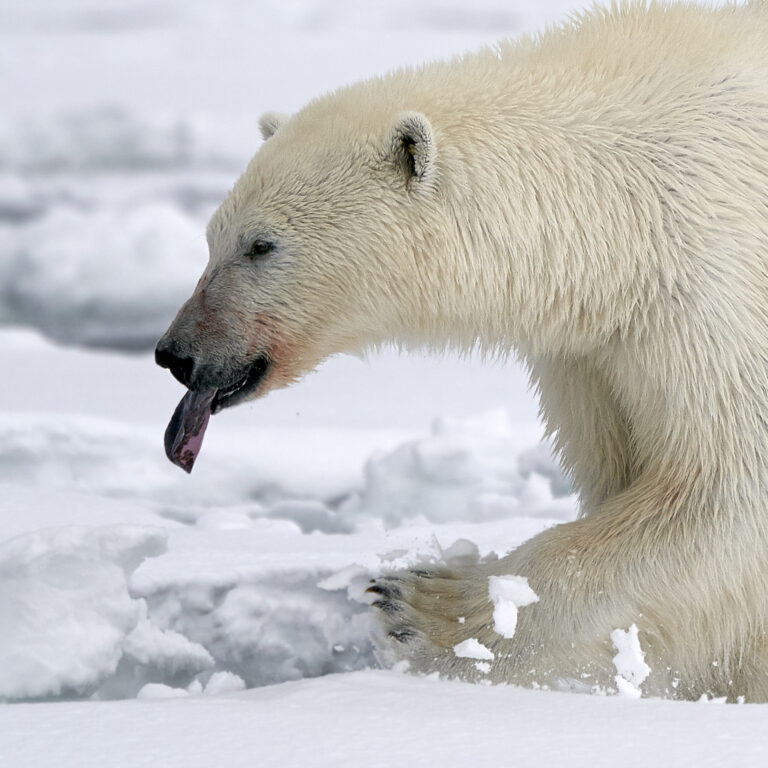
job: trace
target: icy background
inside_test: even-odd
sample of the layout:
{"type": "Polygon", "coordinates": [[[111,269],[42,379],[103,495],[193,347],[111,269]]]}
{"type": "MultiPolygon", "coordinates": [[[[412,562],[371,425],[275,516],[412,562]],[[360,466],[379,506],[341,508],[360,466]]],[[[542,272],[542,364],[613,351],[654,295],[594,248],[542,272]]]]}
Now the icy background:
{"type": "Polygon", "coordinates": [[[378,669],[372,646],[373,623],[362,594],[369,578],[385,568],[503,553],[544,528],[575,516],[575,501],[545,446],[523,372],[511,363],[403,357],[389,351],[367,361],[338,357],[290,390],[215,417],[192,477],[169,465],[162,451],[162,432],[182,391],[151,359],[152,345],[194,286],[205,262],[204,224],[259,144],[257,119],[265,110],[292,111],[317,93],[394,67],[450,55],[560,19],[576,6],[569,0],[525,4],[520,0],[242,1],[236,0],[4,0],[0,6],[0,543],[0,701],[0,766],[45,766],[385,766],[418,759],[427,765],[677,765],[766,764],[765,708],[622,700],[449,683],[378,669]]]}

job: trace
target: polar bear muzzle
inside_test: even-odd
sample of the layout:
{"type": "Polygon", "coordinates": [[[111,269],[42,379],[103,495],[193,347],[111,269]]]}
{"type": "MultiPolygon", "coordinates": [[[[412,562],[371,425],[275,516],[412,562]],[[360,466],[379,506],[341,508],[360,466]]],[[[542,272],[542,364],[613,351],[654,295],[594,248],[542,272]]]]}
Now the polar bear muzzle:
{"type": "MultiPolygon", "coordinates": [[[[265,355],[260,355],[248,367],[245,372],[231,383],[220,387],[201,390],[189,389],[177,406],[166,429],[164,439],[165,452],[171,462],[190,473],[201,448],[210,415],[244,400],[256,390],[264,379],[270,365],[270,359],[265,355]]],[[[181,380],[177,372],[178,366],[172,356],[158,347],[156,354],[156,362],[163,367],[169,368],[174,375],[181,380]]]]}

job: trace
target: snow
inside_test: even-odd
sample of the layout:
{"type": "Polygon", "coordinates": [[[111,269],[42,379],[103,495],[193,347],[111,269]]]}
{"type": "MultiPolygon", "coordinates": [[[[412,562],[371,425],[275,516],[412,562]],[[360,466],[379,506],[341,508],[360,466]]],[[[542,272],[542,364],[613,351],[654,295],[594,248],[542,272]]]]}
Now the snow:
{"type": "MultiPolygon", "coordinates": [[[[402,674],[405,664],[381,670],[373,645],[375,630],[365,591],[372,577],[417,564],[470,565],[516,546],[549,526],[575,518],[576,501],[545,444],[524,372],[511,361],[402,356],[388,349],[366,359],[335,357],[299,385],[213,418],[193,475],[189,478],[165,460],[161,437],[182,389],[151,360],[151,347],[193,287],[205,262],[204,224],[258,145],[257,119],[266,110],[292,111],[321,91],[404,64],[458,53],[554,21],[577,6],[572,0],[527,4],[497,0],[392,0],[388,3],[166,0],[150,3],[82,0],[3,0],[0,11],[0,234],[0,360],[4,361],[0,417],[0,699],[0,764],[26,767],[176,765],[375,766],[420,761],[438,765],[607,765],[765,763],[764,706],[719,707],[468,685],[402,674]]],[[[639,691],[638,656],[630,638],[618,676],[639,691]]],[[[498,628],[509,633],[511,610],[524,604],[505,580],[498,628]]],[[[491,658],[470,644],[479,672],[489,672],[491,658]]]]}
{"type": "Polygon", "coordinates": [[[612,659],[617,672],[615,680],[620,695],[629,698],[640,698],[642,694],[640,687],[650,674],[651,670],[644,660],[645,655],[640,646],[637,626],[633,623],[628,630],[616,629],[611,632],[611,641],[618,652],[612,659]]]}
{"type": "Polygon", "coordinates": [[[763,766],[768,756],[764,735],[765,708],[761,706],[713,706],[654,700],[627,701],[614,697],[579,696],[498,686],[491,687],[421,678],[380,670],[328,676],[213,697],[190,695],[183,698],[91,703],[20,704],[0,710],[0,754],[10,766],[93,768],[156,765],[168,768],[252,767],[255,762],[289,768],[356,766],[382,768],[420,759],[437,766],[520,766],[524,768],[555,766],[639,768],[646,765],[677,766],[763,766]]]}
{"type": "Polygon", "coordinates": [[[0,248],[4,255],[0,268],[0,321],[33,324],[57,340],[104,346],[149,347],[172,315],[171,307],[182,304],[190,292],[190,267],[202,268],[206,259],[205,243],[201,236],[200,224],[168,202],[154,202],[84,211],[70,203],[53,206],[44,214],[12,227],[0,225],[0,248]]]}
{"type": "Polygon", "coordinates": [[[226,693],[232,693],[246,689],[246,683],[238,676],[230,672],[224,671],[213,673],[202,692],[208,696],[215,696],[226,693]]]}
{"type": "Polygon", "coordinates": [[[457,644],[453,648],[455,656],[461,658],[466,658],[482,660],[494,660],[494,653],[475,638],[469,638],[457,644]]]}
{"type": "MultiPolygon", "coordinates": [[[[165,547],[165,533],[156,529],[117,526],[109,528],[80,529],[73,527],[40,531],[15,538],[0,545],[0,622],[4,628],[0,636],[0,698],[32,698],[91,693],[104,680],[113,675],[124,652],[152,655],[152,644],[162,653],[165,636],[148,628],[132,638],[142,620],[141,602],[128,593],[127,579],[145,557],[161,554],[165,547]]],[[[180,636],[178,644],[185,650],[190,643],[180,636]]],[[[176,665],[180,649],[174,648],[171,657],[176,665]]]]}
{"type": "Polygon", "coordinates": [[[139,690],[136,698],[140,700],[155,700],[183,698],[189,695],[188,691],[184,689],[176,688],[167,685],[156,683],[148,683],[139,690]]]}
{"type": "Polygon", "coordinates": [[[516,515],[523,507],[527,516],[569,519],[572,509],[569,491],[561,483],[561,475],[546,446],[530,445],[530,436],[522,434],[503,411],[486,413],[480,418],[466,420],[440,419],[434,423],[429,436],[406,444],[387,454],[373,456],[365,466],[365,490],[341,509],[342,513],[359,514],[361,508],[391,525],[400,524],[416,510],[427,519],[433,521],[466,520],[490,520],[516,515]]]}
{"type": "Polygon", "coordinates": [[[493,617],[494,621],[494,631],[503,637],[509,639],[513,638],[516,630],[518,614],[518,609],[539,601],[539,599],[535,592],[531,589],[525,577],[510,575],[503,576],[490,576],[488,592],[489,598],[494,605],[493,617]]]}

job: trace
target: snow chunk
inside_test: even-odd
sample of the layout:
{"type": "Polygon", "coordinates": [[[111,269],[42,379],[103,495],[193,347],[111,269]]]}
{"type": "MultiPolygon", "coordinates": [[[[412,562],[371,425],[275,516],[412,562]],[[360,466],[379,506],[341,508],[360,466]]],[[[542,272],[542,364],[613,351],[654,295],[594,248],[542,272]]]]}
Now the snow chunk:
{"type": "Polygon", "coordinates": [[[640,686],[647,678],[652,670],[644,661],[645,655],[640,646],[637,626],[633,623],[627,631],[616,629],[609,634],[618,654],[612,659],[617,672],[615,679],[619,695],[630,698],[640,698],[641,694],[640,686]]]}
{"type": "Polygon", "coordinates": [[[618,694],[618,695],[624,698],[635,699],[641,698],[642,693],[639,687],[635,686],[635,685],[619,675],[618,674],[615,678],[618,694]]]}
{"type": "Polygon", "coordinates": [[[368,605],[372,604],[371,595],[365,593],[371,582],[371,575],[369,570],[359,564],[352,564],[319,582],[316,586],[325,591],[338,591],[346,589],[348,599],[353,602],[368,605]]]}
{"type": "Polygon", "coordinates": [[[517,622],[518,608],[524,607],[533,603],[538,602],[539,598],[529,585],[525,577],[511,575],[489,576],[489,598],[494,604],[493,616],[494,620],[494,630],[503,637],[510,639],[514,636],[517,622]]]}
{"type": "Polygon", "coordinates": [[[165,674],[174,675],[182,674],[193,675],[214,667],[214,660],[208,651],[200,644],[192,642],[179,633],[172,630],[164,630],[150,623],[146,618],[146,602],[140,600],[140,610],[143,615],[136,627],[125,639],[123,650],[127,659],[143,666],[161,669],[165,674]]]}
{"type": "MultiPolygon", "coordinates": [[[[697,698],[697,703],[704,703],[723,704],[727,703],[727,696],[715,697],[710,698],[706,693],[702,693],[698,700],[697,698]]],[[[741,696],[737,698],[737,703],[744,703],[744,698],[745,697],[741,696]]]]}
{"type": "Polygon", "coordinates": [[[232,672],[226,671],[221,671],[213,674],[205,686],[203,693],[208,696],[237,692],[245,689],[246,685],[242,678],[232,672]]]}
{"type": "Polygon", "coordinates": [[[161,529],[116,526],[96,529],[69,528],[46,530],[22,536],[0,544],[0,675],[0,698],[17,699],[89,693],[115,672],[127,639],[142,618],[142,602],[129,596],[127,579],[145,558],[160,555],[166,548],[166,535],[161,529]]]}
{"type": "Polygon", "coordinates": [[[456,657],[491,661],[495,658],[493,652],[482,644],[476,638],[470,638],[460,643],[455,645],[453,649],[456,657]]]}
{"type": "Polygon", "coordinates": [[[157,683],[148,683],[141,688],[137,694],[137,698],[143,700],[162,700],[178,698],[185,698],[190,695],[188,691],[184,689],[176,688],[163,684],[157,683]]]}
{"type": "Polygon", "coordinates": [[[353,580],[368,574],[368,570],[362,566],[357,564],[352,564],[348,566],[322,580],[317,584],[318,588],[327,591],[337,591],[349,588],[353,580]]]}

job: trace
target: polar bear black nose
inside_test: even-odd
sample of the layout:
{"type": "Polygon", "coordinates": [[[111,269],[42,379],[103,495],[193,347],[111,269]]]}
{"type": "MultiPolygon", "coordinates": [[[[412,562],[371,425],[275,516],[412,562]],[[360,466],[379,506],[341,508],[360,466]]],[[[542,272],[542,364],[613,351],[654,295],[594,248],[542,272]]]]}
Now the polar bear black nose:
{"type": "Polygon", "coordinates": [[[177,355],[170,345],[166,346],[162,340],[158,344],[155,351],[155,362],[161,367],[169,369],[173,376],[180,382],[186,386],[189,387],[195,363],[194,357],[184,357],[177,355]]]}

